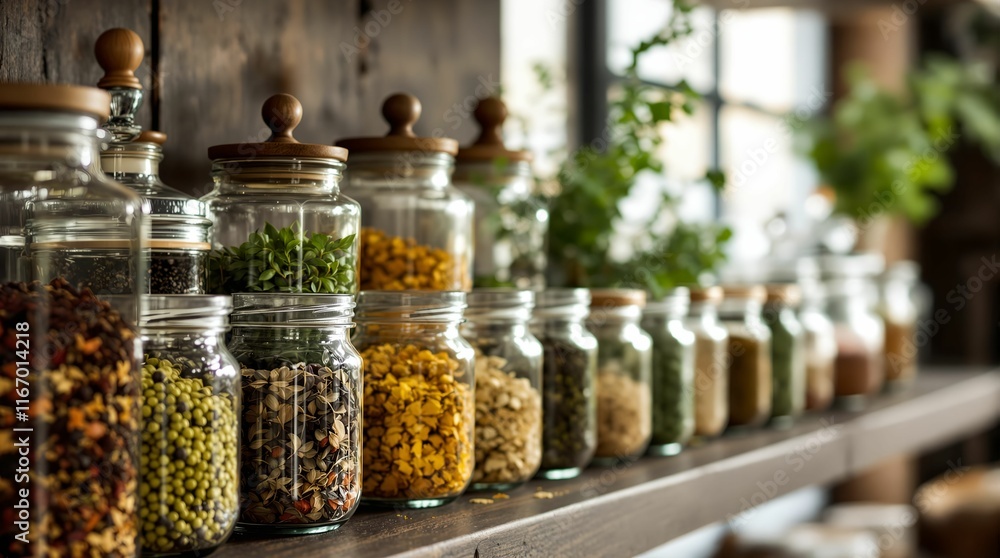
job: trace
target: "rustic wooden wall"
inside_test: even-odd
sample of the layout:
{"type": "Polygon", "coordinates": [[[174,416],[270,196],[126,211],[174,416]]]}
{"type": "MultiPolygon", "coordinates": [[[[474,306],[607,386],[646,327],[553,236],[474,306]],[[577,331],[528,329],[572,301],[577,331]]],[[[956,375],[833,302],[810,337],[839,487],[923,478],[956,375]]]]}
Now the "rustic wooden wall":
{"type": "Polygon", "coordinates": [[[135,30],[146,42],[147,56],[138,74],[148,92],[141,122],[169,134],[162,175],[169,184],[193,193],[203,193],[209,181],[206,149],[213,144],[246,141],[261,134],[260,104],[272,93],[285,92],[298,96],[304,107],[304,118],[295,135],[301,141],[324,143],[352,135],[380,135],[386,131],[378,110],[384,97],[396,91],[410,91],[421,99],[424,111],[417,132],[428,133],[438,128],[464,142],[473,139],[476,128],[460,105],[498,85],[500,64],[500,14],[499,1],[422,0],[122,0],[115,2],[94,0],[3,0],[0,4],[0,81],[32,81],[95,84],[102,73],[93,57],[93,41],[107,28],[122,26],[135,30]]]}

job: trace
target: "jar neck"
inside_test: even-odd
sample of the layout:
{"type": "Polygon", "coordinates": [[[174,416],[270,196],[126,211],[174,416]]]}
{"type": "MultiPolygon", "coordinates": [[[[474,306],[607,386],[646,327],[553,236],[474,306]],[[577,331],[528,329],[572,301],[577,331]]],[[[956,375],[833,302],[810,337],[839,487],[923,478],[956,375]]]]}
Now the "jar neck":
{"type": "Polygon", "coordinates": [[[287,193],[291,190],[301,194],[324,195],[333,195],[339,193],[339,185],[343,174],[344,164],[338,161],[321,159],[312,160],[267,158],[269,159],[227,159],[213,161],[212,174],[214,186],[220,193],[235,194],[249,194],[271,192],[287,193]]]}
{"type": "Polygon", "coordinates": [[[688,317],[707,323],[716,323],[719,317],[718,306],[717,304],[710,302],[692,302],[689,307],[688,312],[688,317]]]}
{"type": "Polygon", "coordinates": [[[720,306],[718,313],[721,319],[729,321],[734,321],[757,322],[761,321],[761,314],[763,307],[762,303],[756,300],[742,299],[725,299],[720,306]]]}
{"type": "Polygon", "coordinates": [[[87,171],[98,176],[102,174],[100,166],[100,143],[104,132],[99,128],[96,118],[62,114],[24,112],[20,113],[0,113],[0,168],[5,174],[32,173],[35,181],[44,181],[54,179],[62,172],[87,171]]]}
{"type": "Polygon", "coordinates": [[[451,179],[454,167],[451,156],[441,153],[428,154],[419,152],[400,151],[394,152],[360,154],[351,157],[351,164],[346,180],[351,187],[385,187],[390,188],[411,187],[444,189],[451,185],[451,179]]]}
{"type": "Polygon", "coordinates": [[[118,182],[131,183],[158,182],[159,178],[159,163],[163,156],[159,155],[104,151],[101,155],[101,164],[103,172],[118,182]]]}
{"type": "Polygon", "coordinates": [[[522,337],[528,335],[528,327],[526,322],[522,321],[482,320],[469,320],[462,324],[460,329],[464,336],[469,337],[475,337],[480,336],[486,333],[495,334],[504,334],[516,337],[522,337]]]}
{"type": "Polygon", "coordinates": [[[387,342],[404,342],[409,338],[424,338],[445,336],[450,337],[456,337],[460,336],[458,322],[436,323],[396,323],[358,322],[355,336],[361,337],[382,338],[387,342]]]}
{"type": "Polygon", "coordinates": [[[161,328],[143,328],[140,333],[144,349],[147,353],[151,348],[159,346],[172,346],[176,343],[182,343],[187,346],[211,348],[224,345],[223,335],[227,332],[227,328],[197,330],[161,328]]]}

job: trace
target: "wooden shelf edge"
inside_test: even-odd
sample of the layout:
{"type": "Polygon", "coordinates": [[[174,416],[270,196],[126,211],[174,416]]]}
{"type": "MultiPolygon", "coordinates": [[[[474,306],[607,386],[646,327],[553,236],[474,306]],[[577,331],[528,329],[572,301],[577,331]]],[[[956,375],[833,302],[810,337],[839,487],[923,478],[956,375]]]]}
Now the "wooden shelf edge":
{"type": "Polygon", "coordinates": [[[488,505],[471,504],[469,499],[491,494],[469,494],[450,506],[427,510],[361,511],[338,531],[322,535],[273,539],[236,538],[213,555],[221,558],[244,557],[247,553],[271,557],[314,558],[332,556],[458,557],[590,555],[631,556],[651,549],[698,528],[719,521],[739,522],[753,516],[758,506],[797,489],[838,481],[892,455],[925,450],[990,427],[1000,416],[1000,374],[984,370],[955,369],[925,371],[909,391],[884,397],[863,412],[851,413],[837,411],[806,417],[789,430],[764,430],[737,437],[724,437],[670,458],[648,458],[614,468],[588,469],[580,478],[567,481],[536,481],[508,493],[509,497],[488,505]],[[549,492],[552,498],[536,498],[537,491],[549,492]]]}

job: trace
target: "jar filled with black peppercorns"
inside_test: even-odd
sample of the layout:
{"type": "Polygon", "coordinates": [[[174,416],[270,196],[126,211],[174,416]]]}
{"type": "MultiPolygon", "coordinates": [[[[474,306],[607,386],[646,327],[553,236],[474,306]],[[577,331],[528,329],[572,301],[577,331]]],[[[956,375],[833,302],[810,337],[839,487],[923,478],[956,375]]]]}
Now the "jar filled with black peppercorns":
{"type": "Polygon", "coordinates": [[[202,295],[154,295],[142,298],[141,332],[144,360],[141,374],[142,412],[141,478],[139,496],[141,547],[145,556],[200,556],[225,542],[233,530],[239,511],[239,443],[240,391],[239,364],[225,347],[223,336],[228,329],[228,316],[232,308],[230,297],[202,295]]]}
{"type": "Polygon", "coordinates": [[[104,125],[110,138],[101,155],[101,166],[108,176],[138,193],[149,205],[150,214],[149,247],[148,291],[153,294],[205,294],[210,250],[209,237],[211,222],[207,217],[204,204],[190,196],[163,183],[159,177],[159,166],[166,135],[160,132],[142,129],[133,122],[143,98],[142,85],[132,72],[142,63],[144,50],[141,38],[131,30],[118,28],[107,31],[98,38],[95,50],[99,62],[106,73],[97,85],[111,93],[112,118],[104,125]]]}
{"type": "Polygon", "coordinates": [[[542,397],[543,415],[543,451],[539,477],[550,479],[565,479],[577,477],[592,460],[597,444],[597,430],[596,385],[598,341],[583,324],[589,314],[590,294],[587,289],[548,289],[537,294],[536,303],[531,324],[531,332],[541,342],[543,349],[542,397]]]}

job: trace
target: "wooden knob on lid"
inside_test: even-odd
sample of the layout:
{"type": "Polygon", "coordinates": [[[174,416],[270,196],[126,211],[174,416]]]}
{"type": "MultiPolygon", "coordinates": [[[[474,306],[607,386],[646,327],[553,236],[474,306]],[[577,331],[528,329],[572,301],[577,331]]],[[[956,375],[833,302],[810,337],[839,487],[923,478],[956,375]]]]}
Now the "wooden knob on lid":
{"type": "Polygon", "coordinates": [[[385,100],[382,107],[382,114],[384,118],[390,125],[388,136],[416,137],[412,127],[420,117],[422,110],[421,102],[414,96],[403,92],[392,95],[385,100]]]}
{"type": "Polygon", "coordinates": [[[481,128],[480,134],[476,141],[470,146],[460,149],[457,155],[459,161],[479,162],[503,159],[513,162],[526,162],[531,160],[531,153],[525,150],[517,151],[505,149],[502,134],[502,127],[508,116],[507,106],[497,97],[488,97],[480,100],[475,109],[473,115],[481,128]]]}
{"type": "Polygon", "coordinates": [[[151,130],[143,130],[134,141],[137,142],[157,144],[163,146],[167,139],[167,135],[163,132],[151,130]]]}
{"type": "Polygon", "coordinates": [[[292,95],[282,93],[273,95],[266,100],[262,108],[262,117],[265,123],[271,131],[271,136],[265,141],[284,143],[299,143],[292,135],[293,130],[298,126],[302,119],[303,111],[301,103],[292,95]]]}
{"type": "Polygon", "coordinates": [[[145,54],[142,40],[136,33],[128,29],[120,28],[114,28],[102,33],[95,44],[95,53],[98,63],[106,73],[98,83],[98,87],[106,89],[118,87],[134,89],[142,89],[142,85],[133,73],[141,64],[145,54]]]}

